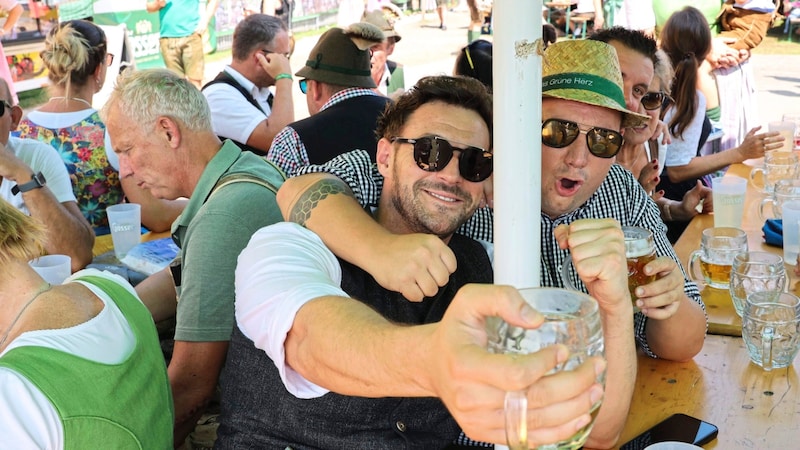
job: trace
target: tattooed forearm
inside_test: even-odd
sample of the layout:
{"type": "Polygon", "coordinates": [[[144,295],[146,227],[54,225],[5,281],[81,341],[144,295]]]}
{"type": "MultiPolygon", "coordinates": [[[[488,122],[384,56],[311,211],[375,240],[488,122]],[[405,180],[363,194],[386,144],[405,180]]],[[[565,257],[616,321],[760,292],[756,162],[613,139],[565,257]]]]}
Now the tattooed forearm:
{"type": "Polygon", "coordinates": [[[319,202],[330,195],[343,194],[355,198],[351,190],[345,183],[338,179],[323,179],[313,184],[305,191],[301,195],[292,207],[289,220],[305,227],[307,222],[310,218],[312,210],[316,207],[319,202]]]}

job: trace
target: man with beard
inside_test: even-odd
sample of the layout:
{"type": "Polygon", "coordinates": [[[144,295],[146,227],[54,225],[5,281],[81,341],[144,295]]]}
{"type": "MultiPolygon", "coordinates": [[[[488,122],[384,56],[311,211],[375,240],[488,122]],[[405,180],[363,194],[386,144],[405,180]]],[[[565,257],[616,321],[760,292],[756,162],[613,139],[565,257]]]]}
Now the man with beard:
{"type": "MultiPolygon", "coordinates": [[[[628,101],[628,91],[615,49],[609,45],[598,41],[574,40],[549,45],[543,56],[543,80],[548,82],[542,101],[542,143],[541,286],[564,287],[560,269],[568,255],[591,262],[593,254],[604,255],[620,234],[619,226],[639,226],[653,231],[657,258],[644,269],[657,280],[636,289],[634,298],[624,293],[618,296],[595,286],[599,279],[579,267],[572,284],[591,294],[609,314],[603,324],[606,335],[608,393],[586,447],[613,447],[624,421],[632,386],[627,386],[636,363],[631,358],[631,335],[648,356],[674,360],[688,360],[702,349],[706,326],[702,301],[695,283],[688,279],[667,238],[657,207],[630,173],[613,161],[623,142],[620,131],[639,126],[648,118],[638,113],[641,95],[628,101]],[[558,89],[558,84],[580,69],[596,82],[584,84],[587,89],[558,89]],[[633,302],[642,311],[622,313],[622,299],[633,302]]],[[[446,280],[452,253],[437,240],[419,233],[411,236],[394,234],[366,219],[352,197],[369,206],[380,193],[381,175],[359,152],[351,152],[321,167],[305,168],[306,175],[288,180],[277,195],[284,217],[316,231],[334,254],[369,271],[382,286],[401,292],[410,300],[417,300],[433,294],[446,280]],[[322,185],[338,179],[348,184],[350,195],[324,195],[304,204],[297,202],[322,185]],[[307,210],[293,205],[308,205],[307,210]]],[[[480,222],[488,216],[484,214],[475,227],[459,229],[459,233],[488,235],[480,222]]],[[[609,277],[604,287],[614,290],[609,277]]],[[[641,81],[646,91],[650,79],[641,81]]]]}
{"type": "MultiPolygon", "coordinates": [[[[492,355],[486,349],[485,318],[496,315],[526,328],[535,328],[542,318],[525,306],[515,288],[467,284],[492,282],[492,266],[482,245],[454,231],[475,212],[483,195],[484,182],[492,174],[492,105],[487,89],[475,79],[438,76],[424,78],[395,102],[378,121],[377,167],[385,179],[382,196],[373,218],[392,233],[433,235],[453,252],[441,288],[421,302],[411,302],[379,285],[366,271],[335,258],[315,234],[293,222],[261,228],[240,255],[236,276],[236,311],[238,326],[234,331],[222,379],[222,408],[216,448],[443,448],[456,441],[462,429],[470,438],[504,443],[503,401],[507,390],[528,389],[531,414],[539,410],[539,417],[529,420],[529,440],[548,443],[570,435],[589,420],[588,411],[602,389],[592,381],[605,364],[595,359],[574,371],[542,377],[555,363],[552,347],[534,355],[492,355]]],[[[318,199],[343,189],[342,183],[318,184],[309,196],[297,199],[299,209],[310,210],[318,199]]]]}

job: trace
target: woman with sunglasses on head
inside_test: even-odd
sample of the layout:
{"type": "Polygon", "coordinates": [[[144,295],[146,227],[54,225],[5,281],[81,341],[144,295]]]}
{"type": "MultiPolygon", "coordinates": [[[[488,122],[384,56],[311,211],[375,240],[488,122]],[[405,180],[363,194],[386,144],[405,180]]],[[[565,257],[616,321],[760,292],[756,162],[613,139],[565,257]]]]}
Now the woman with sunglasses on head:
{"type": "Polygon", "coordinates": [[[662,219],[668,226],[668,238],[674,242],[694,215],[698,214],[697,205],[703,200],[702,212],[712,212],[711,190],[699,182],[693,187],[679,200],[672,200],[663,196],[664,192],[654,190],[659,182],[666,155],[666,150],[672,140],[661,119],[663,113],[673,102],[669,93],[674,73],[668,57],[663,50],[657,50],[654,68],[654,76],[647,93],[641,98],[641,106],[650,119],[643,130],[627,134],[624,145],[617,157],[617,163],[631,171],[645,190],[658,204],[662,219]]]}
{"type": "Polygon", "coordinates": [[[667,53],[675,70],[675,76],[672,86],[672,93],[675,103],[667,109],[664,119],[673,138],[666,154],[665,166],[657,190],[663,190],[665,197],[674,200],[681,200],[686,192],[696,186],[698,179],[707,187],[710,183],[710,176],[732,164],[763,156],[765,151],[774,150],[780,147],[782,141],[777,132],[756,134],[760,127],[752,128],[739,146],[721,152],[705,155],[700,153],[711,130],[711,125],[706,113],[706,98],[699,89],[699,71],[702,63],[713,47],[708,23],[702,13],[694,7],[688,6],[673,14],[666,22],[660,35],[661,47],[667,53]]]}
{"type": "Polygon", "coordinates": [[[156,199],[140,188],[129,178],[120,177],[118,159],[113,151],[105,126],[92,104],[93,95],[101,90],[107,76],[107,70],[115,56],[108,52],[106,36],[102,29],[90,21],[76,20],[62,23],[52,29],[46,38],[42,59],[48,71],[51,97],[46,103],[22,119],[14,136],[35,139],[53,146],[65,161],[81,211],[99,236],[110,232],[105,210],[107,206],[127,201],[142,204],[142,224],[153,231],[166,231],[183,208],[184,201],[169,202],[156,199]]]}

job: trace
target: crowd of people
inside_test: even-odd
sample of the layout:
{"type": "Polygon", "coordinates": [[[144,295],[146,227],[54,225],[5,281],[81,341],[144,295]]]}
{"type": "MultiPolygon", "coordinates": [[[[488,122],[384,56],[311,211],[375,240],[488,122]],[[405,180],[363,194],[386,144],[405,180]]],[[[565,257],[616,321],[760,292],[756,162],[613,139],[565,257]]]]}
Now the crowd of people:
{"type": "Polygon", "coordinates": [[[626,422],[636,378],[637,351],[665,360],[690,361],[703,347],[707,321],[703,301],[671,247],[682,226],[700,212],[714,211],[706,175],[782,145],[777,133],[740,132],[747,120],[727,110],[725,99],[749,89],[748,50],[729,37],[713,38],[704,13],[692,6],[676,6],[656,37],[656,18],[640,27],[615,26],[636,3],[622,0],[613,11],[601,11],[595,0],[594,30],[586,39],[557,40],[554,26],[544,24],[542,51],[542,140],[530,149],[541,149],[541,286],[575,286],[597,300],[603,324],[605,358],[591,358],[574,370],[543,376],[566,358],[557,346],[527,356],[488,353],[485,322],[495,315],[516,326],[533,330],[545,320],[512,287],[493,285],[492,173],[493,149],[492,43],[475,36],[476,15],[471,13],[467,45],[459,50],[452,75],[431,75],[406,87],[401,65],[388,59],[401,36],[389,11],[365,10],[361,22],[329,29],[321,35],[299,71],[291,74],[292,33],[281,19],[254,11],[236,26],[230,64],[204,85],[192,50],[213,9],[177,15],[177,1],[154,0],[147,7],[162,16],[162,48],[167,69],[125,70],[113,81],[107,69],[113,59],[102,29],[86,19],[62,22],[49,33],[42,56],[51,84],[50,100],[24,117],[8,84],[0,80],[0,264],[0,435],[18,448],[113,447],[152,448],[181,447],[215,397],[220,407],[215,448],[481,448],[506,441],[503,411],[506,391],[527,391],[529,442],[543,444],[567,438],[595,419],[587,447],[614,448],[626,422]],[[169,230],[180,251],[176,262],[133,287],[117,275],[84,268],[91,262],[94,237],[109,232],[105,207],[125,201],[141,204],[143,225],[156,233],[169,230]],[[643,269],[656,279],[629,292],[622,226],[640,226],[653,232],[657,257],[643,269]],[[61,286],[50,286],[27,263],[45,252],[71,255],[74,274],[61,286]],[[162,355],[154,322],[175,318],[174,347],[168,361],[162,355]],[[701,153],[713,124],[739,136],[713,155],[701,153]],[[295,121],[292,86],[298,82],[310,116],[295,121]],[[101,111],[92,107],[92,95],[112,80],[114,89],[101,111]],[[569,257],[576,269],[572,280],[562,280],[561,269],[569,257]],[[590,80],[582,89],[564,88],[566,78],[590,80]],[[705,97],[714,70],[716,97],[705,97]]]}

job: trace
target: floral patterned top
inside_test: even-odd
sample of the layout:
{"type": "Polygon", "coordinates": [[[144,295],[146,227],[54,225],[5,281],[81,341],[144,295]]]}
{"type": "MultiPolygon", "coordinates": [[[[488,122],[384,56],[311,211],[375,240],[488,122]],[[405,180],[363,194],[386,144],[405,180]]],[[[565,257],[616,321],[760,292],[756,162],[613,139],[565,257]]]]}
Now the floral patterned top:
{"type": "Polygon", "coordinates": [[[13,134],[21,138],[30,138],[49,144],[59,152],[67,168],[79,208],[87,220],[95,230],[96,234],[108,234],[108,222],[105,210],[107,206],[121,203],[124,196],[118,173],[108,162],[105,146],[106,127],[95,110],[91,115],[70,127],[60,128],[47,128],[30,121],[26,116],[13,134]]]}

